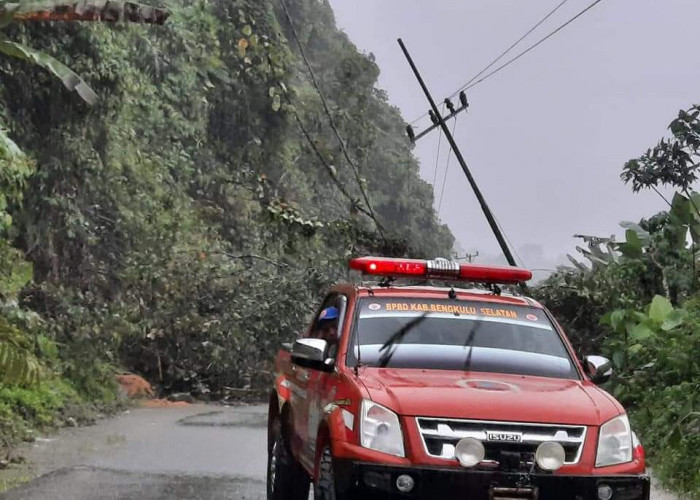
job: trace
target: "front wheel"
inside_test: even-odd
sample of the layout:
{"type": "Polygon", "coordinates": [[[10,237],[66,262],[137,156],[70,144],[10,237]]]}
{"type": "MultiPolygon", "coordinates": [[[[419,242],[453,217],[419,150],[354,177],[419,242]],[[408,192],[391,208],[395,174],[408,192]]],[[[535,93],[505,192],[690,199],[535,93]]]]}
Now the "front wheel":
{"type": "Polygon", "coordinates": [[[318,470],[318,477],[315,482],[314,487],[314,500],[339,500],[337,493],[336,488],[331,449],[325,446],[319,459],[318,470]]]}
{"type": "Polygon", "coordinates": [[[310,479],[308,475],[296,461],[292,455],[281,431],[281,422],[277,418],[273,424],[272,435],[273,439],[268,454],[267,477],[267,500],[308,500],[309,493],[310,479]]]}

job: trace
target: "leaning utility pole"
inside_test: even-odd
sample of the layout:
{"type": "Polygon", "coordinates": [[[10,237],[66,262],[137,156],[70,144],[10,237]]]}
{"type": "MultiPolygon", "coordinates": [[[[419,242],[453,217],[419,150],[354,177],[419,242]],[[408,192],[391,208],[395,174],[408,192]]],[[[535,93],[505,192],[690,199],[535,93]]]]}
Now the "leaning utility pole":
{"type": "MultiPolygon", "coordinates": [[[[398,38],[398,42],[408,61],[432,108],[431,119],[438,121],[430,130],[440,125],[475,194],[490,226],[508,262],[512,266],[517,266],[516,262],[495,219],[467,165],[455,140],[430,93],[407,49],[402,40],[398,38]]],[[[462,99],[462,108],[453,111],[447,118],[451,118],[456,115],[459,111],[464,110],[468,107],[465,96],[462,99]]],[[[413,142],[428,133],[429,130],[417,137],[413,134],[412,129],[409,128],[409,136],[413,142]]]]}

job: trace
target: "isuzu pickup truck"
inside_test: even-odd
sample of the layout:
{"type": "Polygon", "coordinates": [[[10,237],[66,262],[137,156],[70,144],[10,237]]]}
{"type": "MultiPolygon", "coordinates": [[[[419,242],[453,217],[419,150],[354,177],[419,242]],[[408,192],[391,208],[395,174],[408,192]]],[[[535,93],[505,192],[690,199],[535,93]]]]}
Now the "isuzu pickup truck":
{"type": "Polygon", "coordinates": [[[308,330],[292,345],[282,349],[276,359],[276,378],[269,402],[267,495],[269,500],[307,500],[312,482],[316,500],[378,499],[549,500],[648,500],[650,491],[643,449],[633,432],[623,406],[597,385],[607,380],[612,372],[610,361],[593,355],[580,362],[559,324],[545,308],[530,298],[502,293],[498,285],[518,285],[532,278],[528,270],[479,266],[438,259],[429,261],[365,257],[351,260],[350,267],[381,281],[336,285],[325,298],[308,330]],[[445,287],[399,284],[403,280],[446,283],[445,287]],[[458,289],[458,281],[482,284],[482,289],[458,289]]]}

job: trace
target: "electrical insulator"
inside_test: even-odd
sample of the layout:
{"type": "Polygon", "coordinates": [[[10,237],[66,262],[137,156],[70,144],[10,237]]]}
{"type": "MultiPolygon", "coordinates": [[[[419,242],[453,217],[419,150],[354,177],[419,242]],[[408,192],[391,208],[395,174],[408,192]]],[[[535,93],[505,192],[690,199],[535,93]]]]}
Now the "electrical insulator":
{"type": "Polygon", "coordinates": [[[437,125],[439,124],[439,120],[435,113],[431,110],[430,109],[429,114],[430,118],[433,124],[437,125]]]}
{"type": "Polygon", "coordinates": [[[460,101],[462,105],[464,108],[468,108],[469,106],[469,104],[465,91],[461,91],[459,97],[460,97],[460,101]]]}
{"type": "Polygon", "coordinates": [[[407,134],[411,142],[415,142],[415,133],[413,127],[410,125],[409,124],[406,128],[407,134]]]}

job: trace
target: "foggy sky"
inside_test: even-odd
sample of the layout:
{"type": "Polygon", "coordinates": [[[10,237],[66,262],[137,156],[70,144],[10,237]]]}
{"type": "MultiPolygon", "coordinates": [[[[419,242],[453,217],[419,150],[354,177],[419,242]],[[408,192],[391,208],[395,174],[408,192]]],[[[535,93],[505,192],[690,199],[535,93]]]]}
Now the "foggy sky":
{"type": "MultiPolygon", "coordinates": [[[[572,234],[621,235],[618,223],[651,215],[667,206],[654,192],[634,193],[618,179],[625,162],[655,145],[679,110],[700,101],[700,59],[695,42],[700,8],[698,0],[605,0],[563,32],[494,77],[469,91],[470,112],[458,120],[456,137],[479,185],[514,246],[532,256],[522,258],[529,267],[547,265],[576,246],[572,234]]],[[[382,72],[379,83],[409,123],[429,107],[395,40],[402,36],[436,99],[441,101],[474,75],[558,4],[560,0],[330,0],[339,24],[361,51],[374,53],[382,72]]],[[[440,218],[449,225],[464,250],[479,250],[482,255],[499,255],[498,247],[463,174],[453,156],[440,218]]],[[[572,0],[522,45],[523,49],[587,6],[592,0],[572,0]]],[[[421,174],[429,182],[433,181],[438,140],[436,133],[422,140],[414,151],[421,161],[421,174]]],[[[440,192],[446,156],[445,140],[438,175],[436,202],[440,192]]]]}

